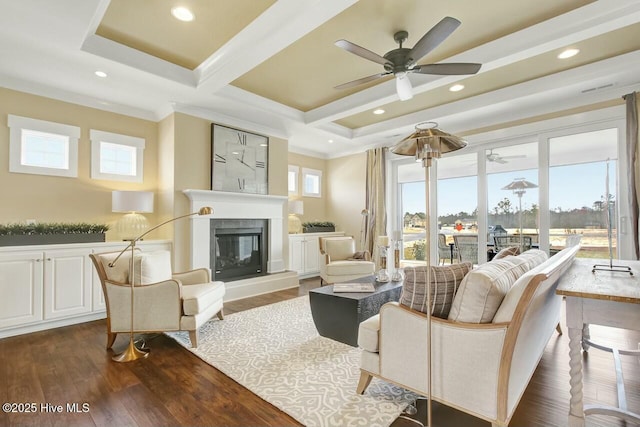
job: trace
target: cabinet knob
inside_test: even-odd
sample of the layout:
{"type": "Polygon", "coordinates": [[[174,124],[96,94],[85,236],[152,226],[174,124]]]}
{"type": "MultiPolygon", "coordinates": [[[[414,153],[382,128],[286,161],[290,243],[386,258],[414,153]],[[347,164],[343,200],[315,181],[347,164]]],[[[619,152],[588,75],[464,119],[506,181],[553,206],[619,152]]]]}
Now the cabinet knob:
{"type": "Polygon", "coordinates": [[[46,261],[50,261],[53,259],[50,258],[46,258],[46,261]]]}
{"type": "Polygon", "coordinates": [[[35,259],[35,262],[40,262],[43,260],[41,259],[35,259]]]}

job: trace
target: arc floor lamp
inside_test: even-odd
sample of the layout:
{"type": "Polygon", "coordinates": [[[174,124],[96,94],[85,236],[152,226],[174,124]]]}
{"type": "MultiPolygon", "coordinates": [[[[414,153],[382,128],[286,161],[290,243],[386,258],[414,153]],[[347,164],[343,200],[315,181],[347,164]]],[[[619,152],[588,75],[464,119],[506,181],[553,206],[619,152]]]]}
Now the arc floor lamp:
{"type": "Polygon", "coordinates": [[[184,218],[196,215],[209,215],[213,213],[212,207],[201,207],[199,211],[176,217],[158,224],[137,237],[131,239],[129,244],[121,251],[113,261],[108,264],[109,268],[113,268],[120,258],[127,250],[131,249],[130,280],[130,295],[131,299],[130,316],[130,334],[129,343],[125,351],[117,355],[113,356],[112,360],[119,362],[128,362],[147,357],[149,353],[148,349],[140,349],[135,346],[134,339],[134,298],[135,262],[133,262],[136,243],[149,233],[171,222],[184,218]]]}

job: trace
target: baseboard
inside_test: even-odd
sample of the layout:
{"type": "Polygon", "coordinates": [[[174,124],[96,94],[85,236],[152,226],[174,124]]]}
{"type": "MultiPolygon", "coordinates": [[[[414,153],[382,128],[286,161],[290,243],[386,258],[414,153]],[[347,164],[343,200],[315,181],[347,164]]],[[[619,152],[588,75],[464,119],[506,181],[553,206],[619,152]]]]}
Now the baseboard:
{"type": "Polygon", "coordinates": [[[226,302],[269,293],[276,291],[299,287],[299,281],[298,274],[293,271],[286,271],[284,272],[270,274],[263,276],[229,282],[225,282],[226,290],[224,300],[226,302]]]}
{"type": "Polygon", "coordinates": [[[41,321],[37,323],[9,328],[0,331],[0,338],[4,338],[14,336],[40,331],[77,324],[106,318],[106,311],[102,311],[58,320],[51,320],[41,321]]]}

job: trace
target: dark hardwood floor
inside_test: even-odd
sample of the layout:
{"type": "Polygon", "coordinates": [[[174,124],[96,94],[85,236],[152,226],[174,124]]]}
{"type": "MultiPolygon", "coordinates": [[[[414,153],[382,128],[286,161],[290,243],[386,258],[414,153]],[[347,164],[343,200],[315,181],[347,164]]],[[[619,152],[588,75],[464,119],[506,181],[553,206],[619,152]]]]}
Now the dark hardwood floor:
{"type": "MultiPolygon", "coordinates": [[[[146,360],[119,364],[111,361],[112,352],[105,351],[105,321],[97,321],[20,336],[0,339],[0,403],[36,404],[36,413],[0,413],[0,426],[296,426],[300,424],[199,359],[163,334],[146,336],[152,354],[146,360]],[[67,412],[67,404],[78,403],[75,412],[67,412]],[[57,405],[62,405],[62,413],[52,412],[57,405]]],[[[569,393],[568,339],[566,335],[553,336],[509,426],[543,427],[567,425],[569,393]]],[[[614,369],[611,354],[592,349],[585,357],[585,402],[616,404],[614,369]]],[[[309,289],[319,286],[319,279],[302,280],[299,288],[226,303],[225,315],[307,294],[309,289]]],[[[629,409],[640,414],[640,359],[631,357],[622,357],[629,409]]],[[[640,333],[592,326],[592,339],[623,348],[638,348],[640,333]]],[[[434,403],[434,424],[442,426],[486,426],[490,424],[434,403]]],[[[587,419],[587,426],[624,426],[628,424],[610,417],[594,417],[587,419]]],[[[119,336],[114,348],[120,352],[127,343],[126,336],[119,336]]],[[[419,425],[401,418],[392,425],[399,427],[419,425]]],[[[424,419],[425,404],[421,400],[418,404],[418,415],[424,419]]]]}

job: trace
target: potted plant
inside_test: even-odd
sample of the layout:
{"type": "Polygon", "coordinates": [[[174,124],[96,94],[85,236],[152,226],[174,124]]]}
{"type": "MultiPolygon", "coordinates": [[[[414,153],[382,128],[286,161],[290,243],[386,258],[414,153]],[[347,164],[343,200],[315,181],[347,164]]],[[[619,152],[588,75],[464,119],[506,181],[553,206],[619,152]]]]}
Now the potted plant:
{"type": "Polygon", "coordinates": [[[0,246],[10,246],[75,243],[105,242],[105,232],[110,228],[105,224],[73,223],[38,223],[34,224],[14,223],[8,224],[0,224],[0,246]]]}
{"type": "Polygon", "coordinates": [[[303,222],[303,233],[326,232],[335,232],[335,225],[333,222],[325,221],[314,221],[310,222],[303,222]]]}

